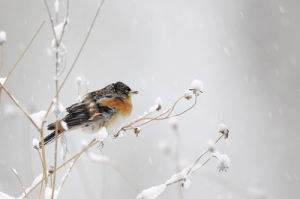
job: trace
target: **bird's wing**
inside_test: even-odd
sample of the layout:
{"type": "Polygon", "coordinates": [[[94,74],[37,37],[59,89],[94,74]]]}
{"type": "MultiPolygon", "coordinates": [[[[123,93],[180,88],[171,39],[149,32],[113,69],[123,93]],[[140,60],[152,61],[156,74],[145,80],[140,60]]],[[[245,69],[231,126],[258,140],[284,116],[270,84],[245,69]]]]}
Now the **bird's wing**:
{"type": "Polygon", "coordinates": [[[68,113],[63,120],[63,121],[67,123],[68,127],[70,129],[74,127],[81,126],[87,126],[93,123],[97,123],[98,121],[102,126],[106,122],[114,115],[118,112],[117,111],[115,107],[111,107],[107,106],[106,105],[101,103],[103,101],[107,101],[107,99],[113,99],[113,97],[108,95],[102,95],[97,97],[96,99],[96,95],[92,95],[90,92],[84,99],[82,102],[76,103],[72,105],[66,109],[68,113]]]}

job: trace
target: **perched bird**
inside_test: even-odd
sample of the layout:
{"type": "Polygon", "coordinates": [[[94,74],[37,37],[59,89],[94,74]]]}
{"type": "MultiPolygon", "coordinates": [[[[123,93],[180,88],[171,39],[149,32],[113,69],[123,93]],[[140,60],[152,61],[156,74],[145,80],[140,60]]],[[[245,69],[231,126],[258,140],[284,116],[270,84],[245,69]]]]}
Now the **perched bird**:
{"type": "MultiPolygon", "coordinates": [[[[137,91],[133,91],[125,84],[121,82],[116,82],[109,85],[99,90],[88,93],[81,102],[76,103],[67,108],[66,107],[67,115],[58,122],[58,136],[61,136],[64,132],[75,129],[80,128],[94,132],[98,130],[102,127],[109,128],[115,124],[125,119],[131,114],[132,109],[131,96],[138,93],[137,91]]],[[[55,132],[56,122],[55,122],[48,125],[48,130],[53,130],[52,133],[45,137],[44,142],[45,145],[55,140],[55,132]]],[[[38,146],[41,148],[41,141],[38,146]]]]}

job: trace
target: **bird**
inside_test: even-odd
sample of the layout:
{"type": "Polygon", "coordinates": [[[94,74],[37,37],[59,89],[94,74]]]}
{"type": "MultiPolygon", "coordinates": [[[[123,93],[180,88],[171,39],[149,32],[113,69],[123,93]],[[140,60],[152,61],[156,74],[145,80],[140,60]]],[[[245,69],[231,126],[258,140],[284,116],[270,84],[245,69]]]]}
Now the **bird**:
{"type": "MultiPolygon", "coordinates": [[[[120,82],[112,83],[101,89],[86,94],[81,102],[75,103],[70,106],[66,109],[67,114],[60,120],[58,122],[58,128],[57,132],[59,137],[64,133],[68,131],[76,129],[81,128],[90,132],[96,132],[103,127],[109,128],[127,118],[131,115],[133,104],[132,106],[131,97],[133,95],[138,94],[138,91],[132,91],[125,83],[118,81],[120,82]]],[[[55,140],[55,136],[56,122],[48,124],[47,129],[54,131],[44,138],[44,144],[47,145],[55,140]]],[[[39,149],[43,145],[39,142],[39,149]]]]}

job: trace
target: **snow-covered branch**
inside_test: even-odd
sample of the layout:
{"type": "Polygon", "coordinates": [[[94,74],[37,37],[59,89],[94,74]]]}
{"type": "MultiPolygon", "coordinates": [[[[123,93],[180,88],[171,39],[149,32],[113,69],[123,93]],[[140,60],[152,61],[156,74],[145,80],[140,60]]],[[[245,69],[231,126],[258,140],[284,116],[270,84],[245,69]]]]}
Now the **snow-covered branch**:
{"type": "MultiPolygon", "coordinates": [[[[173,175],[167,180],[162,184],[145,189],[135,198],[138,199],[154,199],[156,198],[164,192],[166,188],[174,184],[175,184],[179,183],[183,188],[187,188],[189,187],[191,182],[190,180],[190,176],[209,162],[213,157],[217,158],[218,162],[218,170],[221,171],[227,171],[230,165],[230,160],[227,155],[223,154],[220,154],[214,147],[212,150],[212,146],[210,142],[207,149],[208,150],[206,150],[196,158],[192,165],[188,166],[181,171],[173,175]],[[208,153],[210,154],[208,158],[201,164],[199,164],[200,160],[208,153]]],[[[226,138],[221,131],[219,132],[223,134],[214,142],[214,144],[218,143],[224,136],[225,139],[228,138],[228,133],[226,138]]],[[[229,131],[226,126],[226,131],[229,132],[229,131]]]]}

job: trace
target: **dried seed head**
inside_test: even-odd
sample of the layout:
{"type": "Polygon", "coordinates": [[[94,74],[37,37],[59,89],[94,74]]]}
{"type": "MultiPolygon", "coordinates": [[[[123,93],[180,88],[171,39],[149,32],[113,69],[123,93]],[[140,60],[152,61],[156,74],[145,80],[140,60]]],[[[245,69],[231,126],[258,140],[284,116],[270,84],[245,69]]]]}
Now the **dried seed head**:
{"type": "Polygon", "coordinates": [[[188,189],[189,188],[191,183],[190,179],[186,178],[183,178],[181,182],[181,187],[184,187],[182,188],[188,189]]]}
{"type": "Polygon", "coordinates": [[[157,111],[161,110],[162,106],[162,99],[159,97],[157,97],[156,102],[157,106],[156,111],[157,111]]]}
{"type": "Polygon", "coordinates": [[[52,174],[54,171],[54,166],[51,165],[49,168],[48,172],[50,173],[48,174],[52,174]]]}
{"type": "Polygon", "coordinates": [[[190,90],[194,92],[194,94],[199,95],[199,93],[203,93],[203,82],[199,80],[195,79],[195,81],[194,79],[190,86],[190,90]]]}
{"type": "Polygon", "coordinates": [[[187,100],[190,100],[193,96],[193,92],[192,91],[188,89],[188,90],[185,91],[184,96],[187,100]]]}
{"type": "Polygon", "coordinates": [[[226,140],[229,136],[229,130],[225,124],[221,123],[219,126],[219,132],[225,136],[225,138],[226,140]]]}
{"type": "Polygon", "coordinates": [[[135,127],[137,128],[134,128],[134,132],[136,135],[137,136],[138,136],[141,130],[139,127],[135,127]]]}

